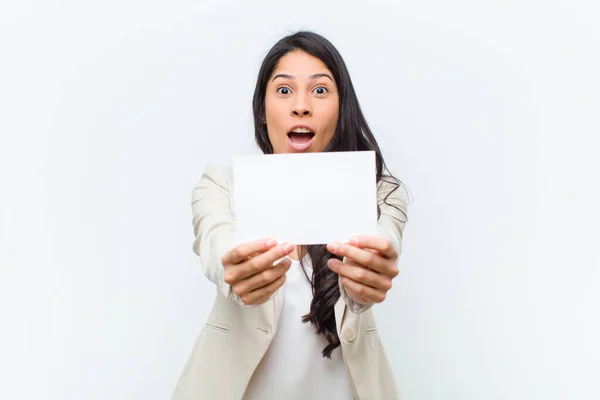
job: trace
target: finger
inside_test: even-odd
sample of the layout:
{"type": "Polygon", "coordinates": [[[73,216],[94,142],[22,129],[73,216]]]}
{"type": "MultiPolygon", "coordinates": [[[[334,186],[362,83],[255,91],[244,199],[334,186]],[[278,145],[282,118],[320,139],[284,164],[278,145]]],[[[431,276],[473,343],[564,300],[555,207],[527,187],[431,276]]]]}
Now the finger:
{"type": "Polygon", "coordinates": [[[254,253],[245,258],[244,262],[245,261],[246,261],[258,255],[262,254],[262,252],[257,252],[255,253],[254,253]]]}
{"type": "Polygon", "coordinates": [[[256,274],[268,268],[272,268],[274,262],[286,256],[292,252],[294,248],[293,244],[287,242],[278,245],[268,251],[256,256],[245,262],[239,265],[239,268],[237,268],[229,274],[228,278],[232,279],[233,282],[238,282],[256,274]]]}
{"type": "Polygon", "coordinates": [[[347,257],[358,263],[360,265],[387,275],[391,274],[390,267],[388,260],[379,255],[369,251],[350,245],[337,242],[327,244],[327,250],[335,254],[343,257],[347,257]]]}
{"type": "Polygon", "coordinates": [[[239,295],[245,294],[265,286],[269,284],[277,279],[288,271],[292,263],[290,258],[286,258],[275,266],[264,270],[237,283],[233,288],[234,292],[239,295]]]}
{"type": "Polygon", "coordinates": [[[256,300],[255,304],[258,305],[260,305],[266,303],[270,298],[272,294],[273,293],[271,293],[257,300],[256,300]]]}
{"type": "Polygon", "coordinates": [[[392,285],[391,281],[392,280],[383,275],[368,269],[358,266],[351,265],[347,263],[344,263],[332,257],[328,262],[329,267],[340,276],[346,277],[352,280],[379,290],[387,291],[391,289],[392,285]]]}
{"type": "Polygon", "coordinates": [[[363,298],[368,301],[365,303],[379,303],[385,300],[386,295],[386,291],[381,291],[373,288],[354,281],[341,275],[340,279],[347,290],[355,293],[359,296],[363,298]]]}
{"type": "Polygon", "coordinates": [[[346,292],[350,298],[354,300],[354,301],[363,305],[369,304],[369,301],[366,299],[357,294],[357,293],[346,287],[345,288],[346,292]]]}
{"type": "Polygon", "coordinates": [[[244,304],[251,305],[264,303],[273,293],[283,285],[285,281],[286,275],[284,274],[279,277],[279,278],[268,285],[259,289],[253,291],[247,294],[240,296],[240,298],[244,304]]]}
{"type": "MultiPolygon", "coordinates": [[[[364,266],[361,265],[357,262],[348,257],[344,257],[343,260],[343,262],[349,265],[365,268],[369,270],[373,270],[371,268],[364,266]]],[[[375,252],[374,250],[364,249],[367,251],[375,252]]]]}
{"type": "Polygon", "coordinates": [[[242,262],[255,253],[262,253],[270,249],[277,244],[277,240],[270,238],[267,238],[241,244],[235,247],[224,255],[221,260],[223,265],[234,265],[242,262]]]}
{"type": "Polygon", "coordinates": [[[396,250],[389,240],[383,237],[377,236],[358,235],[351,238],[350,237],[349,244],[359,248],[376,250],[385,258],[397,258],[398,255],[396,250]]]}

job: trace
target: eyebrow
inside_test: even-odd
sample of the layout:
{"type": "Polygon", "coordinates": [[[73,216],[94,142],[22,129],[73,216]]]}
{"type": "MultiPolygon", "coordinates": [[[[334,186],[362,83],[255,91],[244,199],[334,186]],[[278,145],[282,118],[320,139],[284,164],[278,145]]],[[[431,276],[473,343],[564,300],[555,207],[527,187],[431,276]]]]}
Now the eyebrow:
{"type": "MultiPolygon", "coordinates": [[[[310,80],[316,79],[322,77],[326,77],[330,79],[333,83],[333,81],[332,77],[328,74],[324,73],[316,73],[318,74],[314,74],[309,77],[310,80]]],[[[273,81],[278,78],[283,78],[288,79],[295,80],[295,77],[291,75],[287,74],[276,74],[272,80],[273,81]]]]}

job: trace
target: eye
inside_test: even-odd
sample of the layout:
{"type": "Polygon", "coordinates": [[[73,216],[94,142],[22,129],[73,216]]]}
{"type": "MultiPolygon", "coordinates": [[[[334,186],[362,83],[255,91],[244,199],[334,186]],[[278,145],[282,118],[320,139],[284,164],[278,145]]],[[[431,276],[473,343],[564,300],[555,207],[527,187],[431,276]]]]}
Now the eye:
{"type": "Polygon", "coordinates": [[[286,95],[291,93],[291,90],[289,88],[285,87],[279,87],[277,90],[277,92],[281,94],[286,95]]]}
{"type": "Polygon", "coordinates": [[[316,88],[315,87],[314,92],[319,95],[323,95],[327,93],[328,91],[328,89],[324,86],[320,86],[316,88]]]}

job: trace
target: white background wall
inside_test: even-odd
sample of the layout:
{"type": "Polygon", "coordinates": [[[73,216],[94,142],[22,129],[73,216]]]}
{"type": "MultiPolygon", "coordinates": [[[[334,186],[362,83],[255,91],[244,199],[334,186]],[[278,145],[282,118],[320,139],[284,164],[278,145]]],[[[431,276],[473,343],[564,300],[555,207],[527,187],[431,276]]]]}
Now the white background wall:
{"type": "Polygon", "coordinates": [[[404,400],[600,399],[600,258],[597,250],[599,217],[598,150],[600,95],[600,33],[597,1],[495,1],[343,2],[100,1],[4,1],[0,9],[0,399],[168,399],[213,301],[214,289],[201,274],[198,258],[192,253],[191,191],[207,163],[230,161],[235,154],[253,151],[251,98],[260,62],[276,39],[299,28],[313,29],[331,39],[346,59],[365,113],[381,145],[390,168],[410,188],[415,199],[410,208],[399,277],[388,299],[374,310],[404,400]]]}

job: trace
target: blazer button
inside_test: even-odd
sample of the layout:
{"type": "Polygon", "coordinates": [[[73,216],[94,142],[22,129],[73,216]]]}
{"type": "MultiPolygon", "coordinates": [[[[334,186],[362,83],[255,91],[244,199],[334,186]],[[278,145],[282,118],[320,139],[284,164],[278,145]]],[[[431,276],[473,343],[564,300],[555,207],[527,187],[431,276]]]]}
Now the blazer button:
{"type": "Polygon", "coordinates": [[[347,329],[343,332],[343,337],[346,341],[351,342],[356,338],[355,333],[353,329],[351,328],[347,329]]]}

